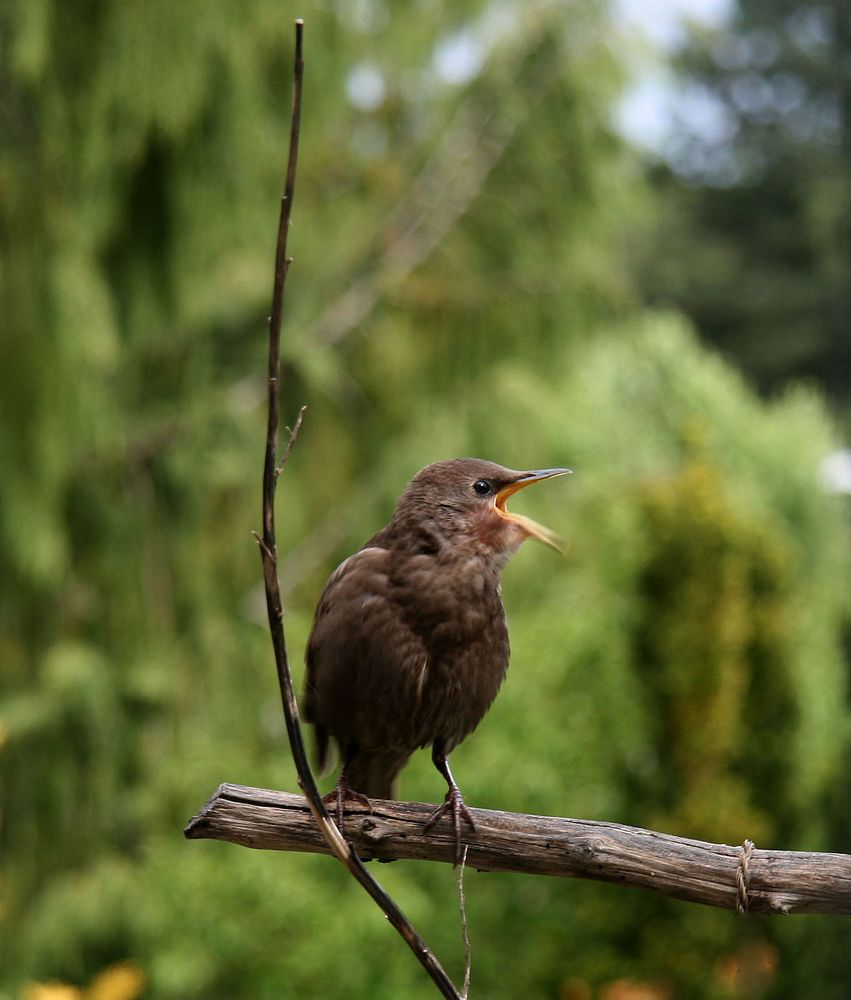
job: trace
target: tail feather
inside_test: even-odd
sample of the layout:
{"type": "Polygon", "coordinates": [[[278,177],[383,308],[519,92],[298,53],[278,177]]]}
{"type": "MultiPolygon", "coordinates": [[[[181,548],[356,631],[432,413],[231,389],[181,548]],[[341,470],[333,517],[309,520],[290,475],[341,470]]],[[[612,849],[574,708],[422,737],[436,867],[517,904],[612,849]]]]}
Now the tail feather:
{"type": "Polygon", "coordinates": [[[346,776],[352,789],[370,798],[383,799],[393,799],[396,795],[396,779],[410,756],[409,753],[388,750],[375,752],[360,750],[346,763],[346,776]]]}
{"type": "Polygon", "coordinates": [[[333,756],[330,751],[330,744],[329,735],[327,729],[318,723],[314,724],[314,751],[317,768],[320,778],[328,774],[333,764],[333,756]]]}

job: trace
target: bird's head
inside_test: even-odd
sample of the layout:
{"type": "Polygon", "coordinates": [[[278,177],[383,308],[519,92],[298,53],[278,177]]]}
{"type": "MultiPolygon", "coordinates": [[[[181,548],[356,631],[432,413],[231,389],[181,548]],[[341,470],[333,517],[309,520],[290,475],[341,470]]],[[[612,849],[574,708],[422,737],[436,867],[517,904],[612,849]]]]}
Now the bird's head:
{"type": "Polygon", "coordinates": [[[464,458],[435,463],[422,469],[409,484],[399,501],[393,521],[396,527],[424,538],[430,537],[442,545],[470,541],[499,557],[506,557],[516,550],[527,537],[534,537],[559,551],[563,551],[563,543],[557,534],[528,517],[508,511],[506,501],[515,493],[533,483],[570,473],[571,469],[559,468],[528,471],[517,471],[480,459],[464,458]]]}

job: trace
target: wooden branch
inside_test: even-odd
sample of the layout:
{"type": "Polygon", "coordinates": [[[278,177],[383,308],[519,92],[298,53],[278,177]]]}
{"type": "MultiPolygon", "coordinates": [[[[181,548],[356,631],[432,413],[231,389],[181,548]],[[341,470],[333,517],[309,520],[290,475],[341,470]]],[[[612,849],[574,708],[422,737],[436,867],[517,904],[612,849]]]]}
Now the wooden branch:
{"type": "MultiPolygon", "coordinates": [[[[483,871],[503,871],[590,879],[643,889],[682,900],[755,913],[784,914],[806,913],[851,914],[851,855],[769,850],[713,844],[612,823],[472,809],[477,832],[464,834],[469,846],[466,865],[483,871]]],[[[224,783],[185,829],[186,838],[220,840],[258,849],[329,853],[329,848],[317,829],[305,800],[299,795],[224,783]]],[[[454,838],[450,825],[442,822],[426,836],[422,828],[433,806],[417,803],[375,800],[372,812],[356,807],[346,810],[345,835],[363,859],[406,859],[454,862],[454,838]]]]}

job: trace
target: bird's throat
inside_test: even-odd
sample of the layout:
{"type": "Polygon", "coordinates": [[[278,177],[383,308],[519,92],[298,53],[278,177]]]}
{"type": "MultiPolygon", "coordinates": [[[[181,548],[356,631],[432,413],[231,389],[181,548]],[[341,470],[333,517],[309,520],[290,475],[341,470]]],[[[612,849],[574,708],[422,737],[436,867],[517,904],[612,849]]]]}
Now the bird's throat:
{"type": "Polygon", "coordinates": [[[529,534],[513,514],[504,513],[493,507],[483,513],[476,526],[475,535],[478,541],[488,549],[506,558],[516,551],[529,534]]]}
{"type": "Polygon", "coordinates": [[[497,519],[501,520],[506,527],[503,529],[507,535],[511,531],[511,538],[519,532],[520,538],[510,551],[515,550],[526,537],[533,537],[559,552],[564,553],[564,540],[555,532],[527,516],[508,511],[503,503],[497,502],[493,509],[497,519]]]}

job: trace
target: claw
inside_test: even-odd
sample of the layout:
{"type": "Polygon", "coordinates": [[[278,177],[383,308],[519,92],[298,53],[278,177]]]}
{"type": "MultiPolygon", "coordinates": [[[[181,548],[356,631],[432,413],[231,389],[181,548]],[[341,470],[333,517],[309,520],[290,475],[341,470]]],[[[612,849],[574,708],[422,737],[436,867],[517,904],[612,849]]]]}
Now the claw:
{"type": "Polygon", "coordinates": [[[461,863],[463,855],[463,845],[461,839],[461,818],[468,824],[472,831],[476,831],[475,823],[465,804],[459,788],[453,784],[448,790],[443,803],[429,816],[424,826],[424,832],[428,832],[447,812],[451,812],[452,821],[455,838],[455,866],[461,863]]]}
{"type": "Polygon", "coordinates": [[[365,795],[353,789],[343,773],[338,780],[334,790],[322,797],[327,806],[335,805],[336,821],[340,833],[344,834],[344,802],[353,802],[366,807],[368,811],[372,812],[372,804],[370,799],[365,795]]]}

